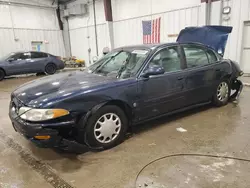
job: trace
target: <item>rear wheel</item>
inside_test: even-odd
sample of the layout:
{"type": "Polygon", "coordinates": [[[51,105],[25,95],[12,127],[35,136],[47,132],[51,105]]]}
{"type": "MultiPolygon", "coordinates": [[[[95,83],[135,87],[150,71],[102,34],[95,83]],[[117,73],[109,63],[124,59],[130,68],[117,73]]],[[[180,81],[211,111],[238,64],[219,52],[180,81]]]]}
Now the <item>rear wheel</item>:
{"type": "Polygon", "coordinates": [[[4,79],[5,75],[5,74],[4,70],[0,69],[0,81],[2,81],[4,79]]]}
{"type": "Polygon", "coordinates": [[[214,95],[213,100],[214,104],[219,107],[220,106],[226,105],[227,104],[230,97],[231,90],[230,85],[228,80],[224,80],[220,82],[217,87],[214,95]]]}
{"type": "Polygon", "coordinates": [[[45,68],[45,72],[50,75],[54,74],[56,72],[56,68],[55,64],[51,63],[47,64],[45,68]]]}
{"type": "Polygon", "coordinates": [[[128,120],[123,110],[116,106],[112,105],[107,105],[98,110],[97,112],[90,117],[87,123],[85,131],[85,137],[84,137],[88,145],[89,145],[94,148],[105,149],[107,149],[115,146],[122,142],[124,138],[127,131],[128,124],[128,120]]]}

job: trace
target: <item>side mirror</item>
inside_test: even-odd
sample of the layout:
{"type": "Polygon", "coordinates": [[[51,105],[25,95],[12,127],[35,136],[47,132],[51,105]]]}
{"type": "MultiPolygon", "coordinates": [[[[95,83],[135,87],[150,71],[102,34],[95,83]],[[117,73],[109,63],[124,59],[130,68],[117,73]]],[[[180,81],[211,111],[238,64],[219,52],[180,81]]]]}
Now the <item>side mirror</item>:
{"type": "Polygon", "coordinates": [[[159,65],[152,65],[154,66],[150,66],[142,75],[142,77],[147,78],[152,75],[160,75],[165,73],[165,71],[163,67],[159,65]]]}
{"type": "Polygon", "coordinates": [[[16,60],[13,58],[9,58],[8,61],[11,62],[16,60]]]}

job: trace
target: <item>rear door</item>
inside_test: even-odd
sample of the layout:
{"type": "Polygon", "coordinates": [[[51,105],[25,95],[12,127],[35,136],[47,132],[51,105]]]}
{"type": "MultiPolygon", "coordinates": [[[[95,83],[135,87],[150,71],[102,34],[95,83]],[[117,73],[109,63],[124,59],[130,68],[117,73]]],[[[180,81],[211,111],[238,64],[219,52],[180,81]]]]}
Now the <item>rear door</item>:
{"type": "Polygon", "coordinates": [[[43,72],[48,58],[48,55],[46,53],[38,52],[31,52],[31,58],[28,62],[29,66],[29,71],[30,73],[39,72],[43,72]]]}
{"type": "Polygon", "coordinates": [[[138,108],[139,112],[138,117],[140,117],[140,120],[149,118],[169,112],[180,108],[184,105],[185,101],[185,96],[183,95],[185,74],[182,70],[183,66],[183,59],[182,59],[179,46],[172,46],[170,47],[166,47],[161,49],[155,53],[145,68],[143,72],[147,70],[151,66],[155,64],[160,65],[164,68],[165,72],[164,74],[160,75],[151,76],[147,78],[140,77],[138,82],[139,94],[138,108]]]}
{"type": "Polygon", "coordinates": [[[211,99],[214,92],[214,86],[216,83],[215,76],[216,76],[215,72],[217,71],[216,66],[214,66],[214,64],[217,60],[216,56],[212,53],[202,46],[193,44],[188,44],[190,45],[182,45],[184,51],[186,63],[186,67],[185,71],[187,76],[186,75],[185,81],[186,87],[187,105],[192,105],[198,103],[205,102],[211,99]]]}

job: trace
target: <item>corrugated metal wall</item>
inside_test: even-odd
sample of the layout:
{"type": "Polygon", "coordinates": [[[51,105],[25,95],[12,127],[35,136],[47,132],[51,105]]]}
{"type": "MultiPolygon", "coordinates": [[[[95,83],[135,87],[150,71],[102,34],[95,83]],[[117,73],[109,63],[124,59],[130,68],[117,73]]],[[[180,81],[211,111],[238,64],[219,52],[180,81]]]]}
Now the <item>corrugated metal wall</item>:
{"type": "MultiPolygon", "coordinates": [[[[32,50],[31,41],[42,41],[44,51],[57,55],[64,56],[65,52],[64,47],[62,33],[59,29],[58,23],[56,15],[55,9],[51,7],[46,8],[44,7],[38,7],[26,5],[22,5],[12,4],[10,5],[2,3],[4,4],[0,4],[0,41],[1,45],[0,50],[0,56],[4,55],[11,52],[15,51],[32,50]]],[[[25,0],[17,2],[20,3],[29,3],[29,1],[25,0]]],[[[38,6],[43,4],[39,3],[38,6]]],[[[44,2],[49,2],[48,0],[44,2]]],[[[47,4],[44,5],[48,6],[47,4]]]]}
{"type": "MultiPolygon", "coordinates": [[[[157,0],[158,4],[153,0],[112,0],[113,16],[114,46],[116,47],[134,44],[142,44],[142,20],[148,20],[160,17],[162,17],[161,24],[161,42],[168,42],[175,41],[177,37],[169,37],[169,34],[178,34],[180,30],[187,26],[191,26],[204,25],[204,13],[202,11],[200,4],[200,0],[191,0],[183,2],[182,0],[175,0],[182,4],[179,4],[172,0],[157,0]]],[[[94,30],[94,26],[93,5],[89,3],[87,15],[80,17],[73,17],[69,18],[70,35],[72,55],[81,58],[85,59],[88,66],[89,58],[88,49],[91,49],[90,60],[96,55],[96,48],[94,30]]],[[[110,46],[108,26],[105,20],[103,0],[101,0],[96,2],[96,12],[97,24],[98,42],[99,56],[102,56],[102,51],[104,47],[110,46]]],[[[68,5],[69,6],[82,3],[85,1],[78,0],[68,5]]]]}
{"type": "MultiPolygon", "coordinates": [[[[73,29],[70,30],[70,34],[71,44],[72,55],[85,60],[87,65],[89,65],[89,61],[90,60],[92,61],[94,56],[96,56],[96,48],[95,35],[94,26],[88,26],[90,27],[85,27],[73,29]],[[89,60],[89,55],[88,49],[91,49],[90,55],[90,59],[89,60]]],[[[108,38],[107,29],[106,23],[102,24],[98,24],[97,26],[98,44],[98,48],[100,56],[101,56],[103,48],[109,46],[109,42],[108,38]]]]}
{"type": "MultiPolygon", "coordinates": [[[[171,42],[176,40],[176,37],[170,37],[171,34],[178,34],[180,30],[186,26],[201,26],[206,24],[206,3],[203,3],[199,0],[147,0],[112,0],[113,16],[114,21],[113,25],[114,31],[114,43],[115,47],[134,44],[142,44],[142,21],[161,17],[161,42],[171,42]]],[[[230,19],[224,19],[225,15],[221,20],[221,1],[216,1],[212,3],[211,11],[211,25],[220,25],[233,26],[233,31],[229,38],[225,53],[225,57],[240,62],[242,53],[242,42],[244,21],[250,20],[250,0],[223,0],[223,7],[230,6],[231,8],[230,19]]],[[[90,4],[88,17],[70,19],[70,27],[72,54],[82,58],[88,59],[88,47],[92,50],[91,55],[95,57],[95,44],[93,24],[93,6],[90,4]],[[85,26],[89,25],[89,35],[85,26]],[[89,41],[86,37],[89,36],[89,41]]],[[[109,46],[109,35],[105,19],[103,4],[103,0],[99,0],[96,4],[99,50],[101,51],[104,46],[109,46]]],[[[80,2],[80,0],[73,3],[80,2]]]]}
{"type": "MultiPolygon", "coordinates": [[[[89,65],[89,61],[92,61],[93,59],[96,55],[96,45],[95,36],[94,23],[93,4],[89,2],[88,11],[89,13],[81,17],[80,16],[74,17],[70,17],[69,20],[70,38],[72,55],[85,60],[87,65],[89,65]],[[88,51],[90,49],[91,49],[90,55],[89,52],[88,51]]],[[[105,19],[103,1],[97,1],[96,4],[96,10],[97,28],[98,42],[98,46],[99,56],[102,56],[102,51],[104,47],[110,46],[109,43],[110,43],[108,35],[108,31],[105,19]]],[[[86,3],[85,1],[76,1],[72,3],[67,6],[69,7],[75,4],[86,3]]]]}
{"type": "Polygon", "coordinates": [[[224,7],[229,5],[232,9],[230,16],[230,19],[227,21],[223,21],[222,24],[225,25],[229,26],[233,26],[233,31],[229,38],[228,45],[226,49],[225,57],[227,57],[237,61],[240,62],[241,58],[242,47],[242,43],[243,35],[242,37],[243,31],[244,21],[250,20],[250,0],[230,0],[224,2],[224,7]]]}
{"type": "Polygon", "coordinates": [[[178,35],[181,29],[185,28],[187,26],[194,26],[203,25],[202,20],[199,20],[201,16],[200,15],[200,6],[193,6],[195,7],[190,7],[169,11],[164,12],[148,16],[144,16],[116,21],[114,21],[114,35],[115,47],[134,44],[143,44],[142,25],[142,20],[148,20],[155,19],[161,16],[161,42],[175,42],[177,38],[172,35],[178,35]]]}
{"type": "Polygon", "coordinates": [[[0,41],[1,45],[0,50],[0,56],[16,51],[25,51],[32,50],[31,45],[31,41],[46,41],[49,43],[44,43],[43,46],[44,51],[56,55],[64,56],[65,52],[64,49],[64,45],[62,39],[62,32],[58,30],[50,30],[52,31],[44,30],[20,29],[14,29],[15,35],[18,40],[14,41],[13,30],[9,28],[0,28],[0,41]]]}

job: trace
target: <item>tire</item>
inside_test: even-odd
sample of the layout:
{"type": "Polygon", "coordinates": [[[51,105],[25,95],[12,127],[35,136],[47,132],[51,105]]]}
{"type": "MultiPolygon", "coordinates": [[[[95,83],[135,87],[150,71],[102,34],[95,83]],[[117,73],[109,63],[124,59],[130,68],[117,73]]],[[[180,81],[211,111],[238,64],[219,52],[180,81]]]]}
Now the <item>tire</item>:
{"type": "Polygon", "coordinates": [[[4,70],[0,69],[0,81],[2,81],[4,79],[5,75],[5,74],[4,70]]]}
{"type": "Polygon", "coordinates": [[[223,80],[221,81],[220,81],[216,88],[214,93],[213,100],[214,105],[218,107],[223,106],[227,104],[229,100],[231,92],[230,82],[227,80],[223,80]],[[222,90],[219,89],[223,88],[222,89],[222,90]]]}
{"type": "MultiPolygon", "coordinates": [[[[94,114],[88,119],[86,127],[84,131],[85,135],[84,136],[84,139],[90,147],[100,149],[108,149],[113,147],[119,144],[123,141],[127,131],[128,125],[128,120],[123,110],[116,106],[112,105],[108,105],[101,108],[94,114]],[[111,138],[110,136],[105,139],[105,135],[110,135],[109,131],[111,131],[111,138]],[[102,125],[98,122],[104,122],[102,123],[107,122],[106,127],[105,124],[102,125]],[[110,126],[110,129],[107,129],[107,125],[108,126],[110,126]],[[116,133],[118,135],[112,134],[116,132],[116,133]],[[100,131],[96,130],[100,128],[100,131]],[[101,126],[102,128],[103,129],[101,132],[101,126]],[[118,127],[119,125],[120,123],[120,128],[118,127]],[[106,119],[104,117],[108,118],[105,120],[106,119]],[[99,140],[98,138],[99,135],[99,140]]],[[[79,135],[82,137],[83,135],[79,135]]]]}
{"type": "Polygon", "coordinates": [[[55,74],[56,70],[56,65],[53,63],[48,63],[45,68],[45,73],[50,75],[55,74]]]}

